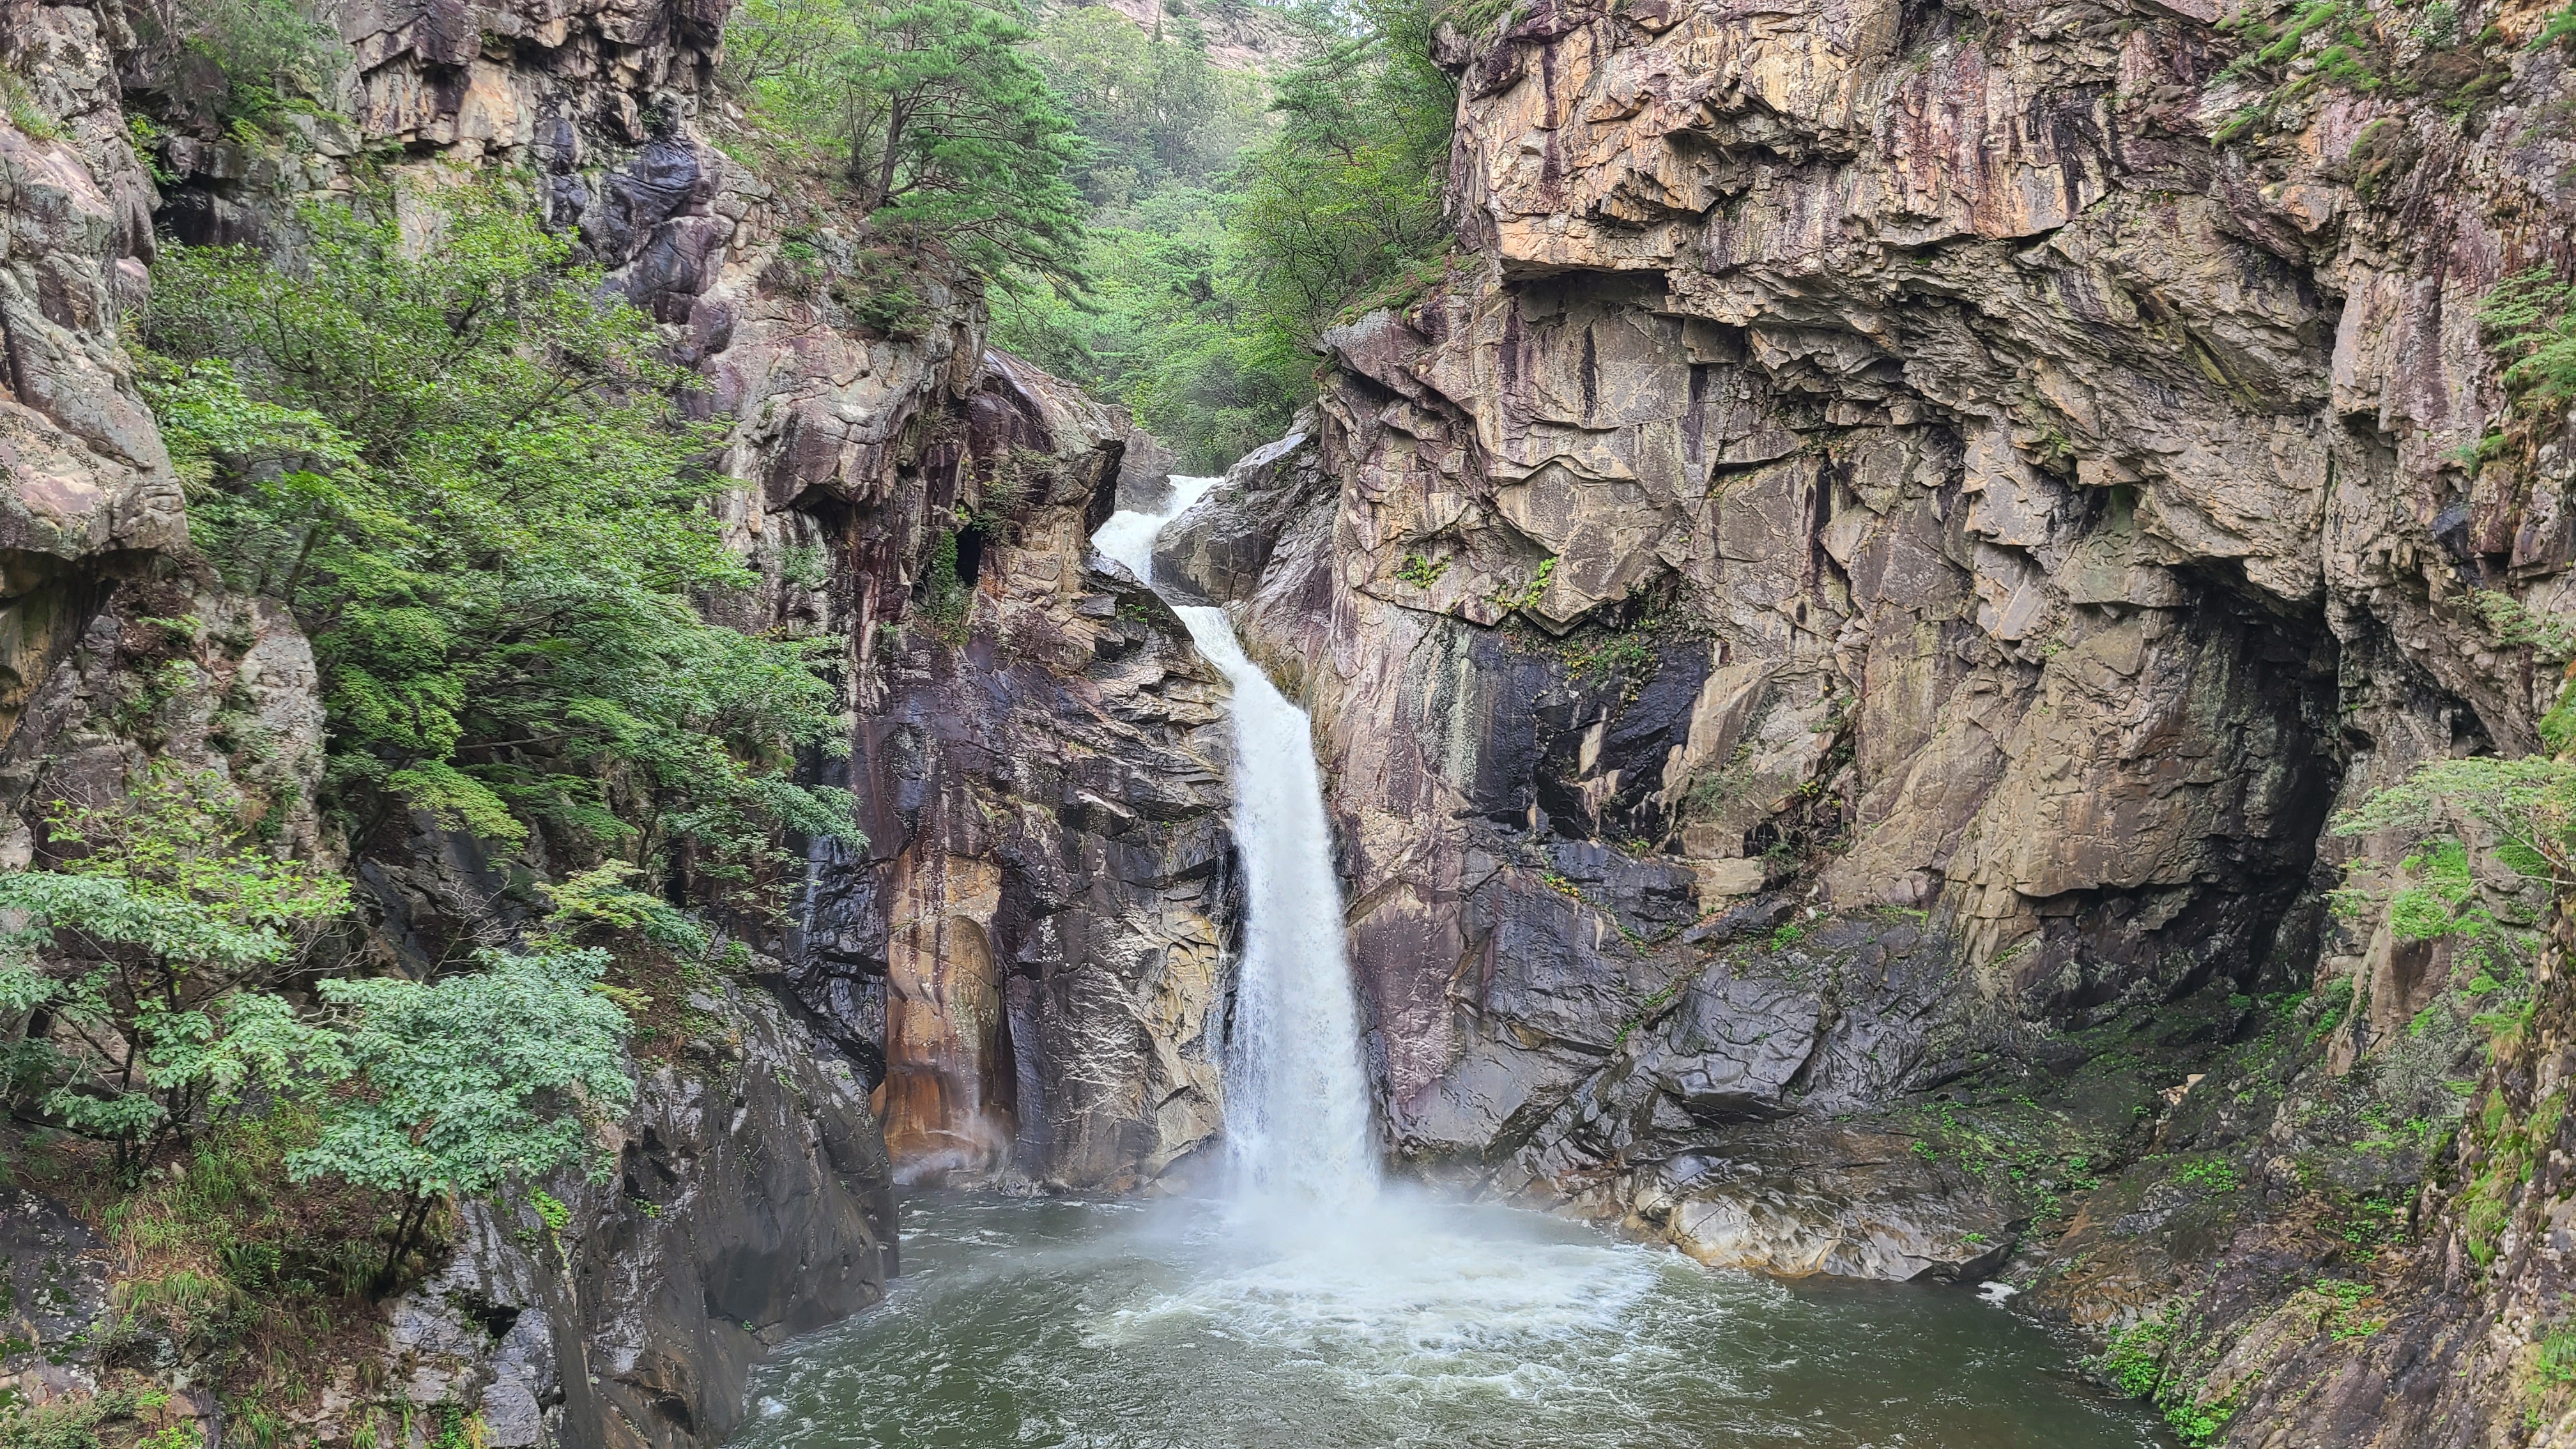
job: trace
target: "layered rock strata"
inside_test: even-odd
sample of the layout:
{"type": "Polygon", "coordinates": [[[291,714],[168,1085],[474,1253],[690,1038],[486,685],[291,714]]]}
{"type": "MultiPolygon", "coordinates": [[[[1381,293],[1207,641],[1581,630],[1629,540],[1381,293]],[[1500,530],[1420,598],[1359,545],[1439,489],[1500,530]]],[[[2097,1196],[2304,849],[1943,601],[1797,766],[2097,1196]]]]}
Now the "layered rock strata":
{"type": "MultiPolygon", "coordinates": [[[[1312,710],[1339,831],[1370,1057],[1396,1154],[1419,1169],[1629,1222],[1716,1262],[1876,1276],[1974,1276],[2005,1257],[2036,1308],[2105,1330],[2152,1320],[2170,1340],[2184,1407],[2292,1443],[2307,1386],[2411,1356],[2429,1385],[2461,1352],[2406,1334],[2357,1351],[2286,1345],[2285,1282],[2397,1278],[2377,1236],[2320,1230],[2397,1204],[2442,1244],[2444,1180],[2487,1148],[2438,1149],[2484,1065],[2461,959],[2323,909],[2339,865],[2398,845],[2334,835],[2330,819],[2430,759],[2532,750],[2558,682],[2492,614],[2561,608],[2571,467],[2563,414],[2514,403],[2477,307],[2506,276],[2566,264],[2569,58],[2532,8],[2463,6],[2432,25],[2355,5],[2293,33],[2289,15],[2156,6],[1594,5],[1546,0],[1442,44],[1461,91],[1450,187],[1460,255],[1423,299],[1326,334],[1332,369],[1311,435],[1247,470],[1169,537],[1163,563],[1234,609],[1248,645],[1312,710]]],[[[2340,1416],[2334,1443],[2396,1443],[2432,1418],[2340,1416]]],[[[2467,1319],[2492,1324],[2474,1272],[2446,1280],[2467,1319]]],[[[2495,909],[2527,921],[2532,893],[2496,879],[2495,909]]],[[[2460,1422],[2500,1434],[2511,1412],[2492,1403],[2460,1422]]]]}

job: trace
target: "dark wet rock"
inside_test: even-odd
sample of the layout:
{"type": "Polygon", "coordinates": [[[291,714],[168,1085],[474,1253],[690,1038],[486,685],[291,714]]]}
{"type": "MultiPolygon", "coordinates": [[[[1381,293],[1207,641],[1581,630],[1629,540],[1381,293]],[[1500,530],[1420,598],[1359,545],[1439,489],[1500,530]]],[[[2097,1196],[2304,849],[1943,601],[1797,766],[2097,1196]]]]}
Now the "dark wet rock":
{"type": "Polygon", "coordinates": [[[469,1207],[460,1250],[434,1278],[395,1302],[388,1369],[401,1396],[425,1413],[446,1402],[475,1405],[494,1449],[636,1446],[677,1449],[720,1443],[744,1421],[748,1373],[777,1344],[880,1301],[898,1265],[891,1173],[859,1073],[759,992],[729,987],[690,1001],[701,1020],[681,1062],[647,1067],[610,1179],[597,1186],[577,1177],[550,1185],[570,1212],[564,1228],[550,1229],[532,1208],[469,1207]]]}
{"type": "Polygon", "coordinates": [[[1156,576],[1173,595],[1197,603],[1231,603],[1248,598],[1283,529],[1296,514],[1331,491],[1312,434],[1313,418],[1307,414],[1290,433],[1237,461],[1200,504],[1165,529],[1156,543],[1156,576]]]}

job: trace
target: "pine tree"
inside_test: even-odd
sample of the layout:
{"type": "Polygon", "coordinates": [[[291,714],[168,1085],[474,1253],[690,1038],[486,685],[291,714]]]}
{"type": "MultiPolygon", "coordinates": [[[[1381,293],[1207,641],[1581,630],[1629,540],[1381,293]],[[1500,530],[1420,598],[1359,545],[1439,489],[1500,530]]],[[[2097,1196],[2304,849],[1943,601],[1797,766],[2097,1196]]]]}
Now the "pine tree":
{"type": "Polygon", "coordinates": [[[1018,266],[1067,280],[1076,276],[1085,210],[1070,177],[1084,157],[1083,143],[1042,74],[1023,51],[1032,33],[1013,18],[971,0],[843,0],[758,0],[737,13],[730,36],[734,75],[773,123],[791,132],[825,131],[842,152],[855,204],[885,236],[916,242],[932,239],[987,277],[1018,266]]]}

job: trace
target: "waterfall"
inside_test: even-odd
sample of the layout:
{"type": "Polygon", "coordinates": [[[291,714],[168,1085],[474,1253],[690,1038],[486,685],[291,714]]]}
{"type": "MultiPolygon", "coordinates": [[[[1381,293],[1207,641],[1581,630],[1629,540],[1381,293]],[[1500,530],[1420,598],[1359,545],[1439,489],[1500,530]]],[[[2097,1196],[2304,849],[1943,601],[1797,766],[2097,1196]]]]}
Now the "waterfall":
{"type": "MultiPolygon", "coordinates": [[[[1344,943],[1342,908],[1308,719],[1245,654],[1223,609],[1176,605],[1176,612],[1203,654],[1233,685],[1234,833],[1249,898],[1233,1023],[1226,1051],[1227,1138],[1238,1191],[1291,1208],[1356,1205],[1376,1195],[1377,1169],[1365,1081],[1358,1055],[1357,1012],[1344,943]]],[[[1176,477],[1167,512],[1119,512],[1097,530],[1094,545],[1152,587],[1154,541],[1164,526],[1200,500],[1218,479],[1176,477]]]]}

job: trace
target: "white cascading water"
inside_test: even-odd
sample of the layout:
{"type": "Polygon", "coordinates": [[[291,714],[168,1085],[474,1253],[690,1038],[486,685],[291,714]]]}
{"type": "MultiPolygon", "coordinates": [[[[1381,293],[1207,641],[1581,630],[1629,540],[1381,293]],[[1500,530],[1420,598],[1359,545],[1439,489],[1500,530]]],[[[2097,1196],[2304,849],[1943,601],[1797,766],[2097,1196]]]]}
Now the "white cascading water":
{"type": "MultiPolygon", "coordinates": [[[[2003,1354],[1967,1300],[1896,1289],[1886,1296],[1800,1295],[1743,1274],[1709,1274],[1671,1253],[1605,1240],[1539,1214],[1446,1202],[1377,1177],[1339,897],[1307,722],[1246,659],[1220,610],[1179,609],[1200,650],[1234,682],[1235,826],[1250,904],[1226,1074],[1228,1133],[1239,1191],[1222,1204],[1186,1197],[1147,1203],[925,1195],[905,1204],[906,1274],[879,1312],[855,1318],[764,1370],[760,1413],[730,1449],[843,1449],[935,1443],[978,1449],[1049,1445],[1340,1446],[1459,1444],[1494,1449],[1808,1449],[1823,1445],[1975,1449],[2132,1449],[2166,1442],[2151,1415],[2120,1418],[2029,1366],[2063,1362],[2036,1328],[2003,1354]]],[[[1215,481],[1183,478],[1167,509],[1117,514],[1094,535],[1096,546],[1150,584],[1154,537],[1215,481]]]]}
{"type": "MultiPolygon", "coordinates": [[[[1234,832],[1249,899],[1234,1018],[1226,1059],[1228,1145],[1239,1192],[1295,1210],[1354,1207],[1376,1196],[1378,1181],[1365,1081],[1357,1054],[1357,1015],[1343,938],[1343,916],[1309,721],[1245,654],[1224,611],[1213,607],[1175,606],[1201,652],[1233,684],[1234,832]]],[[[1154,541],[1165,526],[1203,498],[1219,479],[1174,477],[1169,506],[1159,513],[1118,512],[1095,533],[1094,546],[1152,587],[1154,541]]]]}

